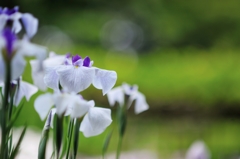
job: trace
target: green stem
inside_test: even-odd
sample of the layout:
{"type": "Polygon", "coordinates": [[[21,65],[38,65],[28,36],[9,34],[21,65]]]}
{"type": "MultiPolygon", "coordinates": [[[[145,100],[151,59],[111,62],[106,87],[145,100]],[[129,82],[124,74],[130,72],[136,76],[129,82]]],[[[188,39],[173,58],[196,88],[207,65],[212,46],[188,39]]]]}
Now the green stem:
{"type": "Polygon", "coordinates": [[[11,121],[12,113],[13,106],[14,98],[14,94],[12,91],[10,99],[9,111],[9,113],[8,117],[9,121],[11,121]]]}
{"type": "Polygon", "coordinates": [[[81,122],[81,119],[76,119],[76,121],[74,133],[74,143],[73,148],[74,146],[73,155],[73,159],[76,159],[76,157],[78,149],[78,145],[79,141],[78,143],[79,139],[79,130],[81,122]]]}
{"type": "Polygon", "coordinates": [[[123,106],[119,106],[117,112],[117,117],[119,132],[119,138],[117,150],[116,159],[119,159],[121,150],[122,140],[125,133],[126,128],[127,120],[126,106],[125,105],[123,106]]]}
{"type": "Polygon", "coordinates": [[[118,144],[117,151],[116,159],[119,159],[121,151],[122,141],[122,137],[124,137],[120,135],[119,138],[118,144]]]}
{"type": "Polygon", "coordinates": [[[74,119],[71,119],[70,124],[69,122],[68,136],[69,139],[67,149],[66,159],[68,159],[69,155],[69,153],[71,145],[72,133],[73,129],[74,119]]]}
{"type": "Polygon", "coordinates": [[[2,133],[1,140],[2,138],[1,145],[1,149],[0,153],[1,159],[4,159],[8,157],[8,155],[7,157],[8,152],[6,152],[7,148],[7,144],[6,144],[8,136],[7,129],[7,122],[8,116],[7,118],[8,112],[8,103],[10,88],[11,75],[11,71],[10,62],[6,62],[6,73],[4,89],[4,96],[2,108],[1,113],[1,125],[2,133]]]}
{"type": "Polygon", "coordinates": [[[61,147],[63,134],[63,116],[57,116],[56,125],[56,131],[55,129],[56,136],[56,142],[55,140],[56,144],[57,154],[57,159],[59,159],[59,155],[61,147]]]}

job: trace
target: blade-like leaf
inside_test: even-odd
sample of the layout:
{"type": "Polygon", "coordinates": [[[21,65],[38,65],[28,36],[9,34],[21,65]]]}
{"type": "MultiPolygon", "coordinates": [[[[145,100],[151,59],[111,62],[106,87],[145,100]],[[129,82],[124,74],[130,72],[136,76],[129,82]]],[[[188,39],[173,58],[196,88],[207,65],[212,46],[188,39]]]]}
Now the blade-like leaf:
{"type": "Polygon", "coordinates": [[[21,143],[26,131],[27,127],[26,125],[23,130],[17,143],[16,146],[13,150],[11,154],[9,159],[14,159],[16,157],[20,147],[21,143]]]}
{"type": "Polygon", "coordinates": [[[56,123],[56,128],[55,126],[56,132],[55,130],[56,135],[56,139],[55,141],[57,153],[57,158],[59,158],[60,151],[62,143],[63,131],[63,116],[60,116],[60,118],[57,114],[56,123]]]}
{"type": "Polygon", "coordinates": [[[127,123],[127,117],[126,112],[124,108],[125,107],[121,107],[119,106],[117,111],[118,119],[119,133],[119,134],[122,138],[124,135],[127,123]]]}
{"type": "Polygon", "coordinates": [[[107,151],[110,141],[112,136],[113,130],[109,132],[106,137],[104,141],[102,152],[102,158],[104,159],[106,151],[107,151]]]}
{"type": "Polygon", "coordinates": [[[46,149],[47,142],[49,137],[49,131],[51,130],[47,129],[43,131],[43,134],[39,145],[38,152],[38,159],[45,159],[46,149]]]}
{"type": "Polygon", "coordinates": [[[77,151],[78,151],[79,137],[79,130],[81,122],[81,119],[76,119],[75,130],[74,131],[74,135],[73,150],[73,159],[76,159],[77,151]]]}
{"type": "Polygon", "coordinates": [[[10,122],[8,125],[7,129],[10,130],[11,130],[11,129],[18,118],[21,112],[24,105],[24,103],[22,103],[18,108],[17,112],[15,113],[14,117],[10,122]]]}

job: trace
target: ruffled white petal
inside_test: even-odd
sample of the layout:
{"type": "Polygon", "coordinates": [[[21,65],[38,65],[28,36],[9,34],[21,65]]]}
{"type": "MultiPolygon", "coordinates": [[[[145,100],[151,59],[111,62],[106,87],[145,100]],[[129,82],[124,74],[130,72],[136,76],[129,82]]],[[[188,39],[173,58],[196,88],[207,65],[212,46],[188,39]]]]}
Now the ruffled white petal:
{"type": "Polygon", "coordinates": [[[117,73],[114,71],[110,71],[102,69],[100,69],[96,68],[95,71],[95,75],[93,80],[93,84],[96,88],[101,89],[102,89],[103,93],[104,96],[108,91],[110,91],[115,84],[117,79],[117,73]]]}
{"type": "Polygon", "coordinates": [[[24,13],[23,15],[22,13],[22,18],[21,18],[27,34],[28,38],[31,38],[36,34],[38,26],[38,19],[37,19],[32,15],[28,13],[24,13]]]}
{"type": "Polygon", "coordinates": [[[11,62],[11,69],[12,67],[11,71],[12,69],[11,76],[12,80],[15,80],[20,77],[23,73],[25,68],[26,62],[22,55],[17,53],[16,53],[11,62]]]}
{"type": "Polygon", "coordinates": [[[47,86],[57,91],[58,89],[59,91],[59,76],[56,71],[58,67],[58,66],[54,67],[50,67],[45,69],[45,73],[46,71],[44,78],[44,82],[46,85],[47,86]]]}
{"type": "Polygon", "coordinates": [[[68,65],[64,67],[59,67],[61,68],[57,69],[58,76],[59,74],[60,82],[61,86],[67,90],[69,92],[73,92],[77,93],[81,91],[82,91],[90,86],[92,82],[94,77],[95,71],[93,68],[82,67],[78,67],[70,65],[68,65]]]}
{"type": "Polygon", "coordinates": [[[28,41],[28,39],[24,39],[20,41],[19,40],[16,47],[19,48],[17,53],[15,54],[20,54],[24,56],[34,56],[41,62],[46,58],[47,54],[47,48],[39,45],[34,44],[28,41]]]}
{"type": "Polygon", "coordinates": [[[119,106],[123,106],[124,104],[124,93],[122,87],[117,87],[113,89],[108,92],[107,95],[109,103],[111,106],[115,106],[113,105],[117,102],[121,105],[119,106]]]}
{"type": "Polygon", "coordinates": [[[60,116],[64,114],[67,110],[68,106],[72,103],[71,102],[75,100],[73,96],[69,94],[65,93],[55,93],[53,96],[53,100],[56,107],[56,114],[58,114],[60,116]]]}
{"type": "Polygon", "coordinates": [[[2,31],[3,30],[5,25],[8,18],[5,14],[1,14],[3,15],[0,15],[0,31],[2,31]]]}
{"type": "Polygon", "coordinates": [[[72,117],[70,118],[79,118],[81,117],[88,112],[89,108],[91,107],[91,103],[88,102],[88,101],[81,99],[79,98],[81,97],[77,97],[76,99],[75,97],[75,101],[72,101],[71,106],[70,105],[72,111],[71,112],[70,116],[72,117]]]}
{"type": "Polygon", "coordinates": [[[10,17],[8,18],[13,20],[13,24],[12,28],[13,32],[17,33],[21,31],[22,27],[20,22],[19,19],[21,18],[22,14],[18,12],[15,13],[9,16],[10,17]]]}
{"type": "Polygon", "coordinates": [[[20,86],[18,90],[16,95],[15,96],[15,105],[18,106],[24,96],[25,96],[27,101],[29,101],[32,95],[35,94],[38,90],[39,89],[35,86],[29,83],[22,81],[20,82],[20,86]]]}
{"type": "Polygon", "coordinates": [[[41,63],[44,59],[46,56],[47,51],[46,48],[36,45],[31,43],[26,40],[24,40],[16,42],[16,49],[18,50],[15,54],[15,55],[12,60],[11,64],[12,70],[12,78],[13,80],[19,78],[17,77],[21,76],[24,70],[26,63],[25,59],[24,61],[24,56],[35,56],[39,59],[40,63],[39,61],[40,66],[37,68],[42,69],[41,63]]]}
{"type": "Polygon", "coordinates": [[[136,114],[138,114],[149,109],[149,105],[147,104],[145,96],[141,93],[140,92],[136,92],[130,96],[130,100],[134,101],[133,100],[135,99],[136,100],[135,103],[135,107],[134,109],[136,114]]]}
{"type": "Polygon", "coordinates": [[[38,67],[41,65],[39,61],[37,60],[31,60],[30,62],[32,73],[32,77],[34,85],[35,85],[41,90],[46,91],[47,87],[44,82],[45,71],[38,67]]]}
{"type": "Polygon", "coordinates": [[[37,97],[34,103],[34,107],[37,112],[39,115],[41,119],[41,120],[45,120],[44,119],[47,115],[50,109],[54,104],[53,97],[53,95],[49,93],[47,93],[42,95],[41,95],[37,97]]]}
{"type": "Polygon", "coordinates": [[[85,137],[95,136],[100,134],[110,125],[112,121],[111,116],[111,111],[110,109],[102,108],[98,108],[94,107],[89,110],[89,111],[84,117],[80,127],[80,131],[82,131],[85,137]]]}
{"type": "Polygon", "coordinates": [[[56,55],[55,53],[51,52],[49,58],[45,59],[43,63],[43,64],[45,68],[50,67],[57,66],[63,64],[65,59],[66,59],[65,55],[56,55]]]}

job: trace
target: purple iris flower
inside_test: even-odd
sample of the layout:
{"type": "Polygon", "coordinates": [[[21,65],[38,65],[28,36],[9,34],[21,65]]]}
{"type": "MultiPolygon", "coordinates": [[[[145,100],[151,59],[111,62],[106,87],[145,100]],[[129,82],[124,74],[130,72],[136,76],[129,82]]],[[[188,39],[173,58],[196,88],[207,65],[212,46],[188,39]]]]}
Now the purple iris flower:
{"type": "Polygon", "coordinates": [[[4,29],[2,34],[5,40],[6,44],[6,48],[8,57],[10,57],[12,55],[13,51],[14,47],[13,49],[14,43],[16,40],[17,39],[15,35],[11,30],[12,29],[7,28],[5,29],[4,29]]]}
{"type": "Polygon", "coordinates": [[[0,14],[12,15],[13,14],[19,11],[19,7],[17,6],[13,7],[15,8],[10,9],[6,7],[7,8],[4,8],[0,7],[0,14]]]}
{"type": "Polygon", "coordinates": [[[33,37],[36,34],[38,26],[38,21],[35,17],[28,13],[21,13],[17,10],[19,10],[19,7],[15,7],[11,9],[7,8],[1,8],[0,6],[0,31],[1,31],[5,28],[10,26],[10,27],[15,34],[19,33],[22,29],[22,27],[24,27],[26,31],[26,33],[25,37],[26,37],[29,39],[33,37]],[[22,21],[22,25],[21,23],[22,21]]]}

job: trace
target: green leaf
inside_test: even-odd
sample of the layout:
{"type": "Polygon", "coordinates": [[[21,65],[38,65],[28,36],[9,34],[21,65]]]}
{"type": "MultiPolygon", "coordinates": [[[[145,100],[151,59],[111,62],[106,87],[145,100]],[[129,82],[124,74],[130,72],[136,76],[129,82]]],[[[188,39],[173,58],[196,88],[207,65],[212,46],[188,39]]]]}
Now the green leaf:
{"type": "Polygon", "coordinates": [[[69,123],[68,131],[67,138],[68,136],[67,150],[66,155],[66,159],[68,159],[70,151],[71,143],[73,129],[74,121],[74,119],[71,119],[69,123]]]}
{"type": "Polygon", "coordinates": [[[73,150],[73,159],[76,159],[77,151],[78,151],[79,137],[79,130],[81,122],[81,119],[76,119],[75,130],[74,131],[74,135],[73,150]]]}
{"type": "Polygon", "coordinates": [[[18,108],[17,112],[15,113],[14,117],[10,122],[7,127],[8,130],[12,130],[11,129],[18,118],[21,112],[24,105],[24,103],[22,103],[18,108]]]}
{"type": "Polygon", "coordinates": [[[102,152],[102,158],[104,159],[106,151],[107,151],[110,141],[112,136],[113,130],[112,131],[108,133],[104,141],[102,152]]]}
{"type": "Polygon", "coordinates": [[[49,132],[50,130],[49,129],[45,129],[44,131],[43,129],[43,134],[41,140],[39,144],[38,153],[38,159],[45,159],[46,149],[47,142],[49,137],[49,132]]]}
{"type": "Polygon", "coordinates": [[[26,131],[27,127],[26,125],[23,130],[17,143],[15,148],[13,148],[13,150],[11,154],[9,159],[14,159],[16,157],[20,147],[21,143],[26,131]]]}
{"type": "Polygon", "coordinates": [[[54,128],[55,130],[56,139],[55,142],[57,153],[57,158],[59,158],[60,151],[62,143],[63,131],[63,116],[60,116],[60,118],[57,114],[56,123],[56,127],[54,128]]]}
{"type": "Polygon", "coordinates": [[[123,137],[126,129],[127,121],[127,117],[126,112],[124,108],[124,107],[119,106],[117,111],[118,119],[119,134],[122,138],[123,137]]]}

